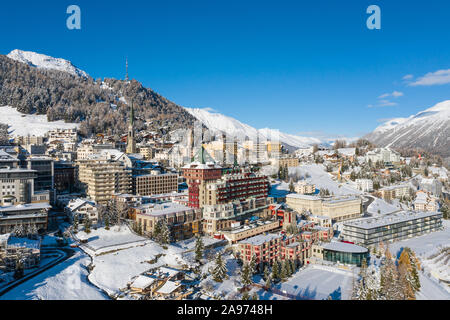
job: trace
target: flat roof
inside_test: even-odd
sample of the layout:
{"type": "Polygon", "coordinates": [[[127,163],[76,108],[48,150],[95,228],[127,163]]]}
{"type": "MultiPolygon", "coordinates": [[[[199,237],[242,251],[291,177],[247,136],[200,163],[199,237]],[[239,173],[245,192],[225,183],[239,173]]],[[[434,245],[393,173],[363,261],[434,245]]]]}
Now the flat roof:
{"type": "Polygon", "coordinates": [[[439,215],[443,214],[439,212],[426,212],[404,211],[393,213],[379,217],[359,219],[347,222],[342,225],[360,228],[365,229],[372,229],[377,227],[381,227],[385,226],[418,219],[428,217],[439,215]]]}
{"type": "Polygon", "coordinates": [[[261,245],[267,242],[271,241],[275,239],[281,238],[282,236],[278,234],[270,234],[264,235],[266,234],[262,234],[255,236],[241,241],[238,243],[242,244],[261,245]]]}
{"type": "Polygon", "coordinates": [[[327,250],[343,252],[352,253],[364,253],[368,252],[368,249],[357,245],[341,242],[332,242],[328,243],[322,244],[322,248],[327,250]]]}
{"type": "Polygon", "coordinates": [[[24,204],[13,206],[0,206],[0,212],[23,211],[40,209],[48,209],[52,207],[47,203],[31,203],[29,204],[24,204]]]}

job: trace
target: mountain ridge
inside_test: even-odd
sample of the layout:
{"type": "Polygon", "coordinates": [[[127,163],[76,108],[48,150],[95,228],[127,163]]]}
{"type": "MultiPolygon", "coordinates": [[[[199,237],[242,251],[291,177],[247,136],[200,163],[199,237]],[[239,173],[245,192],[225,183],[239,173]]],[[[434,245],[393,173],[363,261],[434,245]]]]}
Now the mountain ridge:
{"type": "Polygon", "coordinates": [[[440,155],[446,158],[450,158],[450,100],[445,100],[427,109],[405,118],[398,118],[392,119],[378,126],[375,130],[363,137],[376,144],[384,147],[422,149],[440,155]]]}

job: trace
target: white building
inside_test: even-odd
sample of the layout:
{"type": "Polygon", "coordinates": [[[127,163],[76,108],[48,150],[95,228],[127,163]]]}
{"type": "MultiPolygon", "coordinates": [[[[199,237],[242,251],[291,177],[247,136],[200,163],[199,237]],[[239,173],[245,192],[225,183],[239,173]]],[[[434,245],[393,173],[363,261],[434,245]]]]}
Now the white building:
{"type": "Polygon", "coordinates": [[[66,214],[71,218],[78,215],[79,219],[83,221],[87,218],[94,224],[98,222],[98,211],[94,201],[86,199],[75,199],[71,200],[65,209],[66,214]]]}
{"type": "Polygon", "coordinates": [[[372,192],[373,190],[373,181],[370,179],[356,179],[356,181],[357,189],[366,192],[372,192]]]}

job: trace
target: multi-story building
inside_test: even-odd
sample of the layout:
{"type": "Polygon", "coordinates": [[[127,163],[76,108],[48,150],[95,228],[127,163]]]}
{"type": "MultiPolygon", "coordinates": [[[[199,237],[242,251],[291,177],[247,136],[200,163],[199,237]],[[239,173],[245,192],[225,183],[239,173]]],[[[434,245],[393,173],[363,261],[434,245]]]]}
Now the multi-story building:
{"type": "Polygon", "coordinates": [[[286,203],[295,210],[299,212],[308,211],[315,215],[319,215],[326,216],[337,222],[360,217],[362,213],[362,201],[360,197],[354,195],[344,196],[323,197],[297,194],[290,194],[286,196],[286,203]]]}
{"type": "Polygon", "coordinates": [[[366,192],[372,192],[373,190],[373,181],[370,179],[357,179],[355,180],[357,187],[357,189],[366,192]]]}
{"type": "Polygon", "coordinates": [[[288,236],[280,234],[271,234],[263,235],[261,234],[239,242],[238,246],[239,258],[245,263],[250,263],[253,257],[255,257],[256,262],[260,267],[263,265],[271,265],[276,261],[292,260],[301,265],[304,264],[311,255],[312,242],[301,240],[299,236],[288,236]]]}
{"type": "Polygon", "coordinates": [[[314,194],[316,190],[316,188],[314,184],[307,183],[306,181],[300,181],[293,187],[295,188],[295,192],[299,194],[306,194],[306,195],[310,194],[314,194]]]}
{"type": "Polygon", "coordinates": [[[0,234],[11,233],[17,225],[34,225],[37,231],[41,233],[47,230],[48,220],[48,210],[52,207],[47,203],[32,203],[30,204],[22,204],[14,206],[6,206],[0,207],[0,234]]]}
{"type": "Polygon", "coordinates": [[[8,167],[11,168],[15,168],[19,167],[19,159],[2,150],[0,150],[0,168],[4,168],[8,167]]]}
{"type": "Polygon", "coordinates": [[[400,155],[399,153],[388,148],[379,148],[372,151],[367,152],[366,157],[366,161],[368,162],[369,160],[373,163],[380,161],[384,162],[385,163],[389,162],[392,163],[396,163],[400,162],[400,155]]]}
{"type": "Polygon", "coordinates": [[[34,187],[35,191],[48,191],[53,192],[54,188],[54,161],[52,158],[44,156],[30,156],[26,161],[26,167],[31,170],[35,170],[37,172],[37,176],[34,182],[34,187]]]}
{"type": "Polygon", "coordinates": [[[128,170],[122,163],[111,160],[98,160],[92,159],[90,160],[82,160],[77,162],[78,166],[79,179],[85,188],[88,196],[93,200],[100,203],[105,203],[109,201],[115,193],[120,193],[127,194],[132,192],[132,181],[131,170],[128,170]]]}
{"type": "Polygon", "coordinates": [[[422,191],[418,191],[416,194],[416,198],[414,202],[414,210],[417,211],[429,211],[434,212],[438,211],[439,207],[437,198],[426,192],[422,191]]]}
{"type": "Polygon", "coordinates": [[[439,230],[442,226],[442,213],[438,212],[411,212],[404,211],[396,213],[390,214],[375,218],[363,219],[347,222],[343,224],[343,228],[342,235],[345,240],[366,246],[376,244],[382,242],[389,242],[406,239],[427,233],[439,230]]]}
{"type": "Polygon", "coordinates": [[[178,175],[171,173],[162,173],[157,170],[152,170],[150,174],[146,174],[133,176],[133,193],[139,195],[145,196],[150,195],[161,194],[165,194],[178,191],[178,175]]]}
{"type": "Polygon", "coordinates": [[[85,221],[85,219],[89,219],[94,224],[98,222],[98,211],[97,207],[94,202],[87,199],[82,199],[78,198],[70,201],[68,205],[64,209],[67,216],[72,219],[77,216],[80,221],[85,221]]]}
{"type": "Polygon", "coordinates": [[[281,228],[280,222],[277,218],[272,220],[265,220],[267,221],[258,220],[241,225],[240,222],[236,223],[236,226],[232,226],[232,230],[222,231],[220,232],[224,237],[227,240],[231,243],[234,244],[241,240],[245,239],[268,232],[281,228]]]}
{"type": "Polygon", "coordinates": [[[76,174],[76,167],[74,164],[66,162],[54,162],[54,186],[57,193],[67,192],[71,193],[74,190],[76,174]]]}
{"type": "Polygon", "coordinates": [[[273,198],[262,198],[258,199],[254,198],[250,198],[243,201],[235,201],[230,203],[211,205],[205,205],[203,208],[203,232],[209,235],[213,235],[220,231],[226,230],[230,230],[237,221],[243,221],[254,215],[261,214],[264,216],[263,211],[267,209],[273,202],[273,198]]]}
{"type": "Polygon", "coordinates": [[[171,234],[171,238],[175,240],[181,240],[189,238],[198,233],[201,232],[201,227],[202,213],[201,209],[191,208],[175,203],[162,203],[160,204],[148,204],[142,205],[136,208],[136,215],[135,219],[144,234],[152,236],[155,229],[155,227],[160,219],[165,219],[169,228],[171,234]]]}
{"type": "Polygon", "coordinates": [[[154,158],[155,154],[155,149],[150,146],[140,146],[138,149],[140,154],[144,157],[145,160],[150,160],[154,158]]]}
{"type": "Polygon", "coordinates": [[[381,191],[381,195],[384,200],[389,201],[395,199],[401,199],[402,197],[406,197],[410,196],[411,188],[408,184],[405,184],[401,185],[396,185],[384,187],[379,190],[380,193],[381,191]]]}
{"type": "Polygon", "coordinates": [[[440,197],[442,194],[442,183],[437,179],[430,179],[422,178],[419,184],[422,191],[423,190],[430,193],[435,196],[440,197]]]}
{"type": "Polygon", "coordinates": [[[50,143],[57,140],[60,141],[76,143],[78,140],[78,136],[76,127],[72,129],[58,129],[52,130],[48,132],[48,142],[50,143]]]}
{"type": "Polygon", "coordinates": [[[287,156],[279,159],[278,158],[278,162],[279,166],[284,167],[298,167],[299,165],[299,158],[294,156],[287,156]]]}
{"type": "Polygon", "coordinates": [[[15,168],[7,168],[3,169],[0,169],[0,205],[9,205],[24,204],[34,202],[49,202],[49,196],[48,192],[36,192],[34,186],[34,181],[37,176],[37,172],[34,170],[15,168]]]}
{"type": "Polygon", "coordinates": [[[28,145],[33,144],[42,145],[44,142],[44,138],[43,136],[39,136],[31,135],[33,136],[27,135],[29,136],[18,136],[14,138],[14,142],[20,145],[28,145]]]}

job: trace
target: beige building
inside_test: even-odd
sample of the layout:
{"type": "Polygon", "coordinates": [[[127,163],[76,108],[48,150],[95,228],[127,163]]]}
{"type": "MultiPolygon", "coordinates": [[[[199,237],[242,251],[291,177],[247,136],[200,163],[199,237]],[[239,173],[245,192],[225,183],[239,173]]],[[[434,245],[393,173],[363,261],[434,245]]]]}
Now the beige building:
{"type": "Polygon", "coordinates": [[[155,155],[155,151],[152,147],[148,146],[142,146],[137,149],[139,149],[139,153],[143,156],[145,160],[149,160],[153,159],[155,155]]]}
{"type": "Polygon", "coordinates": [[[305,181],[299,181],[295,186],[295,192],[299,194],[314,194],[316,189],[315,185],[314,184],[310,184],[305,181]]]}
{"type": "Polygon", "coordinates": [[[284,157],[279,159],[278,158],[279,166],[284,167],[298,167],[299,165],[299,160],[297,157],[291,156],[287,156],[289,157],[284,157]]]}
{"type": "Polygon", "coordinates": [[[323,197],[294,194],[290,194],[286,196],[286,202],[290,207],[299,212],[308,211],[315,215],[326,216],[337,222],[360,217],[362,213],[362,202],[361,198],[352,195],[350,196],[343,196],[323,197]]]}
{"type": "Polygon", "coordinates": [[[417,211],[430,212],[434,212],[438,211],[438,205],[437,198],[434,197],[428,193],[423,191],[418,191],[416,194],[416,198],[414,202],[414,210],[417,211]]]}
{"type": "Polygon", "coordinates": [[[115,193],[131,193],[132,189],[132,180],[131,171],[125,168],[125,167],[122,163],[110,160],[82,160],[77,162],[78,166],[79,180],[85,186],[87,195],[93,200],[100,203],[105,203],[110,200],[115,193]]]}
{"type": "Polygon", "coordinates": [[[385,187],[379,190],[383,199],[388,201],[394,199],[399,199],[403,197],[407,197],[410,196],[410,191],[411,189],[409,185],[393,185],[395,186],[391,186],[385,187]]]}
{"type": "Polygon", "coordinates": [[[76,143],[78,140],[78,136],[76,127],[72,129],[58,129],[52,130],[48,132],[48,142],[50,143],[57,140],[62,141],[76,143]]]}
{"type": "Polygon", "coordinates": [[[136,221],[144,234],[152,236],[157,222],[161,219],[165,219],[170,230],[172,239],[177,240],[187,239],[200,232],[201,228],[202,213],[201,209],[190,208],[180,204],[174,203],[164,203],[160,204],[146,204],[136,208],[136,221]]]}
{"type": "Polygon", "coordinates": [[[154,170],[150,174],[142,175],[138,175],[133,177],[133,189],[134,193],[138,195],[145,196],[159,194],[165,194],[175,192],[177,192],[178,188],[178,174],[168,173],[161,174],[160,171],[154,170]]]}
{"type": "Polygon", "coordinates": [[[243,201],[234,201],[230,203],[211,205],[205,205],[203,208],[203,232],[209,235],[213,235],[222,230],[230,230],[235,223],[237,219],[241,220],[251,215],[260,214],[264,216],[268,216],[268,211],[266,210],[273,202],[273,198],[262,198],[258,199],[254,198],[250,198],[243,201]],[[265,210],[267,214],[263,214],[265,210]]]}
{"type": "Polygon", "coordinates": [[[239,241],[265,233],[280,228],[280,220],[269,220],[267,221],[257,221],[253,223],[237,227],[229,231],[223,231],[221,232],[228,241],[233,244],[239,241]]]}

